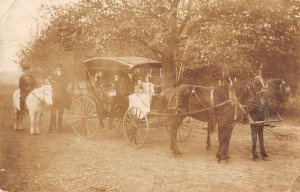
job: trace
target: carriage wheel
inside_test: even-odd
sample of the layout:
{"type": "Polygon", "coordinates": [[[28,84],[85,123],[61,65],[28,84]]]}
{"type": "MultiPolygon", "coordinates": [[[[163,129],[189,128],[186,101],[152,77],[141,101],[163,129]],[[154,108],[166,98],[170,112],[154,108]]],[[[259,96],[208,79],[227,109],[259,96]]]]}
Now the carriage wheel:
{"type": "MultiPolygon", "coordinates": [[[[190,136],[192,132],[192,118],[190,117],[186,117],[182,122],[178,129],[177,135],[177,139],[179,142],[183,142],[187,140],[190,136]]],[[[166,131],[169,132],[170,132],[170,126],[168,125],[166,125],[166,131]]]]}
{"type": "Polygon", "coordinates": [[[139,148],[143,146],[146,141],[148,137],[149,131],[149,127],[148,120],[146,114],[142,112],[139,108],[132,107],[127,110],[124,116],[122,125],[125,137],[125,138],[130,145],[138,149],[139,148]]]}
{"type": "Polygon", "coordinates": [[[97,114],[96,103],[91,97],[87,96],[80,96],[72,103],[71,112],[70,118],[72,119],[72,127],[77,136],[89,139],[93,137],[97,132],[99,127],[99,122],[97,114]]]}
{"type": "Polygon", "coordinates": [[[191,127],[192,122],[192,118],[190,117],[186,117],[183,121],[178,129],[177,135],[177,139],[179,142],[183,142],[187,140],[190,136],[192,132],[192,125],[191,127]]]}

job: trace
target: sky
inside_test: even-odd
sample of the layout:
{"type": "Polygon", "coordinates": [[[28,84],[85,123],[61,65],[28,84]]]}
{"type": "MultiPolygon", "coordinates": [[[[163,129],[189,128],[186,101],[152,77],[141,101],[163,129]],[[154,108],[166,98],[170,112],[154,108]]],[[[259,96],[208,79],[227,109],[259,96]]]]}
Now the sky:
{"type": "Polygon", "coordinates": [[[0,72],[7,71],[18,71],[20,70],[18,66],[16,53],[20,50],[20,47],[25,45],[34,38],[43,25],[43,21],[40,17],[45,13],[41,7],[42,4],[47,5],[63,5],[70,2],[74,2],[77,0],[0,0],[0,72]]]}

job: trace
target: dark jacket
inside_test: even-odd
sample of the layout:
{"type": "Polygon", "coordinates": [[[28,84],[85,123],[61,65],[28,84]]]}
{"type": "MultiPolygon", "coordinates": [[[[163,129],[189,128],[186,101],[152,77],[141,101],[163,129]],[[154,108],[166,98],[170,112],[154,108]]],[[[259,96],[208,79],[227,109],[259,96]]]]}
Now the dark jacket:
{"type": "Polygon", "coordinates": [[[49,80],[52,85],[56,85],[58,84],[64,86],[65,86],[65,76],[62,72],[61,75],[58,75],[56,71],[54,71],[54,73],[53,71],[49,77],[49,80]]]}
{"type": "Polygon", "coordinates": [[[21,90],[28,91],[32,90],[37,87],[37,83],[36,79],[31,75],[29,74],[25,74],[21,76],[19,80],[19,87],[21,90]]]}

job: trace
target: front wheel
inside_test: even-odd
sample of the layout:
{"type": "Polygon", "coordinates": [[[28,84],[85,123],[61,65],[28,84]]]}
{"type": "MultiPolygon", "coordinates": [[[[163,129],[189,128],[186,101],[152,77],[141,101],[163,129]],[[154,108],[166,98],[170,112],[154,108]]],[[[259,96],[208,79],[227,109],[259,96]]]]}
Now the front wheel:
{"type": "Polygon", "coordinates": [[[72,121],[72,126],[73,130],[77,136],[84,138],[90,139],[91,138],[96,134],[99,128],[99,122],[97,114],[97,107],[96,103],[93,98],[89,97],[90,96],[82,95],[84,96],[80,96],[77,98],[75,100],[72,104],[70,113],[70,117],[72,121]]]}
{"type": "Polygon", "coordinates": [[[123,119],[122,125],[124,133],[125,138],[129,144],[137,149],[143,146],[145,143],[148,137],[149,131],[149,125],[147,117],[145,113],[138,108],[134,107],[130,107],[126,112],[123,119]]]}

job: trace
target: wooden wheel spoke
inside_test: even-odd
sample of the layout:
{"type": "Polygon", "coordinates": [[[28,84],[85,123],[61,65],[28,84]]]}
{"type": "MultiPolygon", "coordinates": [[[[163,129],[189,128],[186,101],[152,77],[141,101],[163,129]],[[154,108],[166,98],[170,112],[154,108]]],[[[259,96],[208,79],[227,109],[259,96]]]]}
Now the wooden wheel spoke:
{"type": "Polygon", "coordinates": [[[76,121],[73,123],[73,127],[74,126],[79,123],[83,121],[80,119],[76,121]]]}
{"type": "Polygon", "coordinates": [[[81,134],[81,135],[86,136],[85,130],[86,132],[85,127],[85,122],[83,122],[80,130],[81,134]]]}
{"type": "Polygon", "coordinates": [[[82,112],[83,106],[82,102],[79,100],[80,110],[80,112],[82,112]]]}
{"type": "Polygon", "coordinates": [[[88,101],[86,107],[86,114],[89,114],[91,110],[92,110],[94,106],[92,102],[90,101],[88,101]]]}
{"type": "Polygon", "coordinates": [[[137,132],[137,136],[139,137],[142,142],[144,142],[142,141],[146,138],[145,137],[141,135],[144,135],[139,132],[137,132]]]}
{"type": "Polygon", "coordinates": [[[132,113],[131,113],[129,110],[128,115],[132,121],[133,123],[135,120],[135,119],[132,113]]]}
{"type": "Polygon", "coordinates": [[[95,106],[93,105],[87,110],[87,114],[89,115],[95,113],[95,111],[92,113],[91,114],[93,108],[94,110],[95,106]]]}
{"type": "Polygon", "coordinates": [[[87,121],[85,124],[87,132],[88,132],[88,135],[92,134],[90,132],[90,131],[87,121]]]}
{"type": "Polygon", "coordinates": [[[74,125],[75,128],[77,129],[81,127],[83,123],[82,121],[78,121],[81,123],[77,124],[77,126],[74,125]]]}
{"type": "Polygon", "coordinates": [[[134,140],[136,135],[136,130],[133,130],[132,136],[131,139],[131,144],[133,142],[133,138],[134,140]]]}
{"type": "Polygon", "coordinates": [[[122,123],[124,134],[125,134],[125,138],[130,145],[135,147],[136,148],[140,148],[146,142],[148,135],[148,127],[149,127],[148,123],[147,118],[140,109],[136,108],[129,108],[125,114],[123,120],[123,125],[122,123]],[[140,119],[143,115],[146,118],[140,119]]]}
{"type": "Polygon", "coordinates": [[[83,95],[78,97],[72,104],[71,109],[71,116],[73,120],[72,126],[74,131],[79,137],[88,138],[88,139],[94,136],[98,130],[99,126],[98,116],[97,113],[95,100],[94,100],[92,95],[86,94],[88,95],[83,95]]]}

